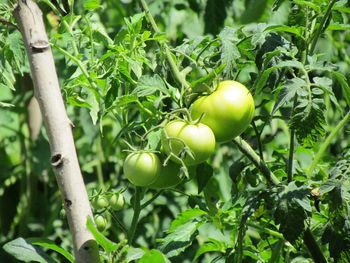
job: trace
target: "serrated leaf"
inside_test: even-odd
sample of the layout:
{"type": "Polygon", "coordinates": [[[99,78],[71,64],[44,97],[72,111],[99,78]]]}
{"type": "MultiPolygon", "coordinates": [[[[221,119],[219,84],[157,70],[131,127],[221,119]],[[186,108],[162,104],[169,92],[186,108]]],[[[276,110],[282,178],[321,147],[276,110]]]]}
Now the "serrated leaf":
{"type": "Polygon", "coordinates": [[[176,231],[177,228],[182,225],[189,221],[191,221],[194,219],[206,214],[206,212],[198,208],[193,208],[184,211],[177,215],[176,217],[171,223],[170,227],[168,231],[169,233],[172,232],[176,231]]]}
{"type": "Polygon", "coordinates": [[[179,226],[172,232],[165,237],[162,241],[160,247],[159,247],[162,252],[168,256],[166,257],[173,257],[178,255],[182,252],[189,246],[191,245],[198,231],[199,223],[195,221],[190,221],[186,223],[179,226]]]}
{"type": "Polygon", "coordinates": [[[256,81],[254,84],[254,88],[256,93],[259,94],[264,87],[270,75],[273,71],[277,69],[288,68],[293,68],[304,69],[303,64],[302,64],[298,61],[290,60],[286,60],[288,61],[282,61],[271,67],[264,70],[262,74],[260,74],[259,79],[258,77],[256,81]]]}
{"type": "Polygon", "coordinates": [[[142,97],[147,96],[153,94],[158,91],[170,97],[170,93],[161,77],[157,74],[153,76],[148,76],[146,75],[141,77],[138,82],[136,87],[133,91],[134,94],[137,94],[137,96],[142,97]]]}
{"type": "Polygon", "coordinates": [[[302,89],[301,88],[306,86],[306,81],[300,78],[292,78],[294,79],[286,80],[282,85],[282,90],[279,94],[278,98],[272,112],[273,116],[278,110],[281,107],[285,104],[291,102],[294,98],[298,90],[302,89]]]}
{"type": "Polygon", "coordinates": [[[3,249],[8,253],[15,257],[18,260],[25,262],[32,262],[47,263],[51,263],[56,262],[47,255],[39,248],[35,247],[29,242],[22,238],[18,238],[14,240],[7,243],[3,246],[3,249]]]}
{"type": "Polygon", "coordinates": [[[159,144],[161,140],[161,135],[162,131],[160,130],[156,130],[158,131],[151,131],[147,136],[147,142],[148,148],[152,150],[156,150],[157,149],[159,144]]]}
{"type": "Polygon", "coordinates": [[[221,43],[221,58],[222,64],[226,65],[224,72],[225,76],[230,76],[230,72],[231,73],[233,68],[236,64],[235,61],[241,56],[239,51],[235,43],[238,41],[236,34],[236,30],[232,28],[226,27],[220,32],[219,36],[221,43]]]}

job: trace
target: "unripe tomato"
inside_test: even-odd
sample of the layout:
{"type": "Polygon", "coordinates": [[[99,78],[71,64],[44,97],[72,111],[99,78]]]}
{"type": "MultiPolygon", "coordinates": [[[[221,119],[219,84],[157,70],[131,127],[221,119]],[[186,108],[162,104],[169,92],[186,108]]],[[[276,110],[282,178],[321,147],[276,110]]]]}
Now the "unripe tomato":
{"type": "Polygon", "coordinates": [[[96,196],[98,197],[94,198],[93,203],[93,207],[96,209],[101,209],[105,208],[109,206],[109,203],[107,198],[103,196],[96,196]]]}
{"type": "Polygon", "coordinates": [[[96,228],[101,232],[104,231],[107,225],[107,221],[106,218],[101,215],[97,215],[96,214],[94,222],[95,221],[96,228]]]}
{"type": "Polygon", "coordinates": [[[135,152],[130,154],[129,154],[125,160],[123,167],[124,173],[126,177],[130,182],[136,186],[144,187],[150,185],[155,181],[159,174],[161,168],[161,164],[159,159],[156,154],[149,152],[135,152]]]}
{"type": "Polygon", "coordinates": [[[204,112],[204,116],[200,121],[210,127],[213,131],[217,142],[223,142],[231,140],[242,133],[248,126],[253,119],[255,107],[253,97],[247,88],[239,82],[227,80],[220,82],[215,91],[211,94],[200,98],[194,102],[191,108],[191,116],[195,119],[200,117],[204,112]]]}
{"type": "Polygon", "coordinates": [[[163,189],[173,187],[180,183],[181,182],[180,171],[181,166],[171,161],[169,161],[166,166],[162,166],[160,173],[155,182],[150,185],[149,188],[156,189],[163,189]]]}
{"type": "Polygon", "coordinates": [[[125,202],[123,195],[120,193],[115,193],[110,197],[109,202],[110,205],[113,210],[117,211],[121,210],[124,206],[125,202]]]}
{"type": "MultiPolygon", "coordinates": [[[[182,120],[175,120],[168,123],[165,127],[163,131],[161,140],[163,149],[168,156],[171,152],[177,156],[181,158],[179,155],[184,149],[186,145],[192,153],[193,157],[188,154],[184,157],[183,162],[187,165],[194,165],[203,162],[208,159],[210,155],[214,152],[215,148],[215,137],[212,130],[207,126],[201,123],[195,124],[190,124],[182,120]]],[[[178,159],[171,157],[174,162],[181,163],[178,159]]]]}

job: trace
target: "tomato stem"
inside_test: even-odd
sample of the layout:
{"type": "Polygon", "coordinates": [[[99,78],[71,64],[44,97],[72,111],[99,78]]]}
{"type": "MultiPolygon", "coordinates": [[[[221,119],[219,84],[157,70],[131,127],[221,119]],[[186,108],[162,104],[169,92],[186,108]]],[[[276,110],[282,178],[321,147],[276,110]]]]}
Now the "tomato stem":
{"type": "Polygon", "coordinates": [[[141,203],[140,205],[141,197],[141,188],[139,187],[135,187],[135,194],[134,198],[133,207],[134,212],[131,225],[128,234],[128,241],[129,245],[132,245],[138,222],[140,213],[141,211],[141,203]]]}

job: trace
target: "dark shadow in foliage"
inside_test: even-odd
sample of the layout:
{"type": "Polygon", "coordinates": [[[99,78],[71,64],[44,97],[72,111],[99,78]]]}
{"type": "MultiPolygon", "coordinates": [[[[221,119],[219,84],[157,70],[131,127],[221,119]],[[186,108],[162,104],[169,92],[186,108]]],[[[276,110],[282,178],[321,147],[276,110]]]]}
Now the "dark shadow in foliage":
{"type": "Polygon", "coordinates": [[[245,10],[241,16],[240,19],[242,24],[247,24],[256,21],[258,21],[264,13],[267,5],[268,0],[246,0],[245,3],[245,10]]]}
{"type": "Polygon", "coordinates": [[[294,244],[301,238],[304,232],[305,228],[305,224],[304,222],[308,215],[306,211],[311,209],[310,204],[309,196],[309,191],[305,186],[297,187],[293,182],[289,184],[282,194],[278,194],[276,202],[276,209],[274,215],[275,223],[279,225],[279,232],[281,232],[285,238],[285,239],[294,244]]]}
{"type": "Polygon", "coordinates": [[[336,262],[350,262],[350,236],[347,235],[346,230],[345,231],[341,233],[336,229],[329,223],[328,223],[324,232],[321,240],[323,245],[324,244],[328,244],[329,246],[329,251],[331,256],[334,260],[336,262]]]}
{"type": "Polygon", "coordinates": [[[350,174],[350,151],[349,149],[330,171],[330,179],[323,183],[320,188],[320,192],[325,196],[323,202],[328,202],[329,210],[329,221],[326,226],[322,238],[322,244],[328,244],[330,255],[334,260],[336,262],[350,262],[350,210],[347,201],[347,197],[349,196],[350,174]]]}
{"type": "Polygon", "coordinates": [[[232,2],[232,0],[208,0],[207,3],[205,10],[204,18],[205,24],[205,33],[210,33],[214,35],[218,34],[223,26],[225,20],[227,16],[227,12],[226,7],[228,7],[232,2]]]}
{"type": "Polygon", "coordinates": [[[276,50],[279,47],[285,47],[288,51],[291,47],[290,43],[279,35],[275,33],[270,33],[267,37],[266,35],[265,41],[261,46],[258,51],[256,55],[255,62],[259,70],[260,69],[261,69],[263,65],[264,59],[264,55],[269,52],[276,50]]]}

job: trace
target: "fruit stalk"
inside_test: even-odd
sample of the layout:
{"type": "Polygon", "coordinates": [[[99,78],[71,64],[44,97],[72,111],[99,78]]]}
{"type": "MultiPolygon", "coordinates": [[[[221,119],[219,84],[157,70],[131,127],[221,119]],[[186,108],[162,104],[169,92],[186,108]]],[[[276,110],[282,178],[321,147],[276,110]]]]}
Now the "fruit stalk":
{"type": "Polygon", "coordinates": [[[97,244],[92,235],[86,227],[87,218],[92,215],[89,201],[78,161],[72,133],[72,124],[68,118],[60,90],[53,57],[46,33],[41,11],[35,2],[29,0],[24,1],[19,1],[14,11],[14,15],[16,19],[23,37],[31,68],[34,85],[34,92],[39,104],[48,136],[51,150],[51,162],[64,203],[67,214],[69,226],[72,232],[75,257],[75,262],[79,263],[83,262],[88,263],[100,262],[97,244]]]}

